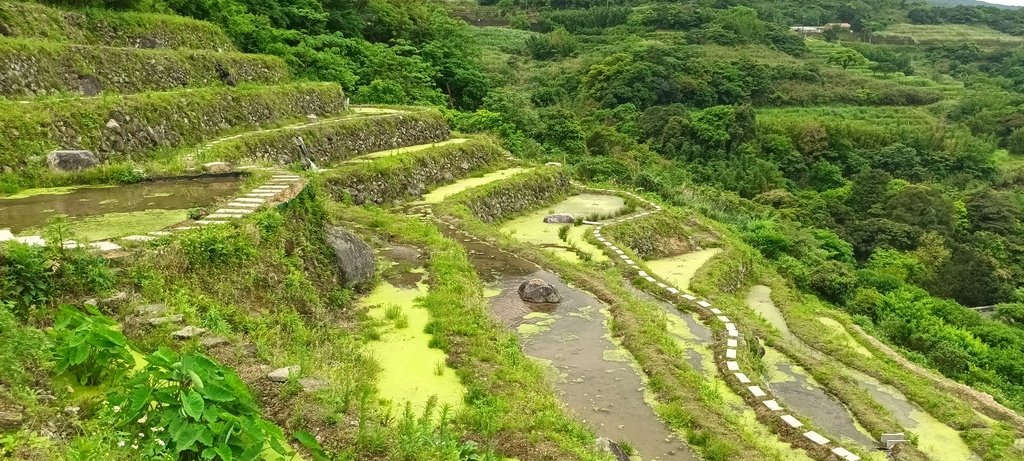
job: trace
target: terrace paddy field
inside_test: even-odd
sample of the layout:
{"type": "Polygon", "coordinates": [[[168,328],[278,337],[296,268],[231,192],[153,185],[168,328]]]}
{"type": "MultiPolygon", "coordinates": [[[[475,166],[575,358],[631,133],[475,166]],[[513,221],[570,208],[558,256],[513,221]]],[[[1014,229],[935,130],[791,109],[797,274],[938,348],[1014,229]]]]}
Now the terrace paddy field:
{"type": "Polygon", "coordinates": [[[39,2],[0,2],[0,251],[0,459],[213,460],[692,461],[1023,460],[1024,454],[1021,321],[1021,157],[1024,147],[1016,11],[972,7],[796,5],[756,2],[734,7],[640,2],[357,2],[93,2],[85,9],[66,9],[39,2]],[[803,38],[787,28],[809,18],[855,25],[803,38]]]}

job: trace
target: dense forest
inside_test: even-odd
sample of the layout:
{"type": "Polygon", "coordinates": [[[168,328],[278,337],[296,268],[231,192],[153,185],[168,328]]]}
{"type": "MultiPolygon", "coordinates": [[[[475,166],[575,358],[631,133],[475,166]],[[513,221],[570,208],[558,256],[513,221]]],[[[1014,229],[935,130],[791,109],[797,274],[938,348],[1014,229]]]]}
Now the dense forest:
{"type": "Polygon", "coordinates": [[[504,147],[523,159],[566,163],[579,180],[630,186],[691,207],[732,228],[795,286],[848,312],[860,326],[924,365],[988,393],[1010,408],[1024,412],[1024,407],[1024,253],[1024,9],[977,6],[936,6],[914,1],[864,0],[705,0],[658,2],[635,0],[69,0],[51,3],[69,7],[176,13],[221,25],[241,51],[283,57],[296,77],[339,83],[356,103],[438,106],[458,132],[495,134],[504,147]],[[924,37],[935,26],[976,32],[924,37]],[[820,26],[837,24],[806,36],[790,31],[792,26],[820,26]],[[995,306],[993,316],[982,316],[970,308],[995,306]]]}

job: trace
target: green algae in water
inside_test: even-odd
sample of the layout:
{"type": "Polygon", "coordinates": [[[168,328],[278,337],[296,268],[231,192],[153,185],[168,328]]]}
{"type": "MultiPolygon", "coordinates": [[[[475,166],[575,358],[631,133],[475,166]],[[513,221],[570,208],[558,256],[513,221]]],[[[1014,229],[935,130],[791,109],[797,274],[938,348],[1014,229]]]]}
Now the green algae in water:
{"type": "Polygon", "coordinates": [[[836,320],[829,317],[818,317],[818,320],[834,332],[832,338],[836,339],[841,343],[845,344],[849,348],[867,357],[873,357],[871,352],[855,340],[853,336],[849,333],[841,323],[836,320]]]}
{"type": "Polygon", "coordinates": [[[848,371],[861,387],[868,391],[876,401],[891,412],[900,424],[915,434],[918,440],[918,449],[932,460],[939,461],[955,461],[974,460],[978,459],[964,442],[958,431],[944,424],[908,401],[900,391],[893,387],[883,383],[872,377],[855,370],[848,371]]]}
{"type": "MultiPolygon", "coordinates": [[[[187,210],[162,210],[158,209],[124,213],[113,213],[70,220],[71,232],[83,241],[97,241],[147,233],[163,229],[187,220],[187,210]]],[[[19,233],[19,235],[37,235],[43,231],[38,228],[30,228],[19,233]]]]}
{"type": "Polygon", "coordinates": [[[791,332],[785,319],[781,312],[774,303],[771,298],[771,289],[763,285],[755,285],[751,289],[746,298],[746,304],[765,319],[774,327],[780,331],[784,338],[792,340],[796,337],[791,332]]]}
{"type": "Polygon", "coordinates": [[[693,277],[700,268],[713,257],[722,251],[721,248],[711,248],[668,258],[649,261],[646,264],[653,273],[664,279],[670,284],[681,290],[689,290],[689,284],[693,277]]]}
{"type": "Polygon", "coordinates": [[[531,323],[523,323],[516,327],[516,331],[524,338],[540,334],[550,329],[551,327],[556,321],[558,317],[551,314],[540,312],[532,312],[522,317],[526,320],[538,320],[531,323]]]}
{"type": "Polygon", "coordinates": [[[388,328],[382,335],[380,340],[368,343],[368,349],[382,369],[377,384],[380,397],[394,403],[394,411],[402,411],[407,401],[415,412],[423,411],[430,396],[437,396],[437,405],[447,405],[455,409],[461,408],[465,389],[453,371],[446,365],[440,375],[436,373],[438,364],[446,361],[446,355],[443,351],[429,347],[431,336],[423,331],[430,319],[429,312],[416,303],[416,299],[428,292],[426,286],[421,284],[415,289],[404,289],[382,282],[359,304],[372,307],[368,314],[375,319],[385,319],[386,305],[398,306],[409,321],[408,327],[401,329],[388,328]]]}
{"type": "Polygon", "coordinates": [[[715,368],[713,353],[710,348],[702,344],[699,344],[697,336],[691,331],[689,326],[685,320],[678,315],[688,315],[686,314],[673,315],[671,314],[666,314],[666,325],[668,333],[672,336],[677,345],[683,350],[696,352],[700,358],[700,372],[705,375],[713,375],[715,368]]]}
{"type": "Polygon", "coordinates": [[[28,189],[6,196],[0,197],[0,200],[16,199],[20,199],[37,196],[46,195],[66,195],[80,189],[89,188],[94,189],[115,187],[113,186],[65,186],[61,187],[41,188],[28,189]]]}
{"type": "Polygon", "coordinates": [[[579,194],[549,208],[539,210],[511,221],[501,227],[501,231],[520,241],[544,247],[563,260],[575,263],[584,262],[572,247],[588,255],[592,261],[600,262],[609,260],[602,249],[589,243],[585,237],[594,231],[590,225],[571,226],[564,242],[557,233],[563,224],[543,223],[544,218],[551,214],[570,214],[577,217],[585,217],[596,213],[603,214],[615,214],[625,208],[625,200],[617,196],[593,194],[579,194]]]}
{"type": "Polygon", "coordinates": [[[440,187],[424,195],[423,199],[414,203],[420,203],[433,204],[440,203],[446,199],[458,193],[494,182],[525,172],[532,170],[532,168],[524,168],[516,167],[489,173],[479,177],[469,178],[463,179],[451,184],[440,187]]]}

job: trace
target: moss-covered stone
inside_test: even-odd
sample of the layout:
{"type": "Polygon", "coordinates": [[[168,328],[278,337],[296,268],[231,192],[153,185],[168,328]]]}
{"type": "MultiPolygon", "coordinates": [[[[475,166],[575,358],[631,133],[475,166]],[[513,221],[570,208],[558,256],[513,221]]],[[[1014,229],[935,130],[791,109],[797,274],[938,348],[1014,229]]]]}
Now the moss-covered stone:
{"type": "Polygon", "coordinates": [[[185,48],[219,50],[234,50],[231,41],[221,29],[210,23],[177,16],[129,12],[115,12],[97,9],[73,10],[62,10],[27,2],[0,2],[0,35],[22,38],[37,38],[59,42],[134,48],[185,48]]]}
{"type": "Polygon", "coordinates": [[[448,144],[403,155],[383,158],[373,162],[347,165],[325,175],[324,185],[334,198],[341,200],[352,200],[357,203],[389,203],[405,198],[416,197],[435,187],[500,164],[508,153],[489,138],[476,138],[460,144],[448,144]]]}
{"type": "Polygon", "coordinates": [[[127,158],[138,159],[161,149],[191,145],[240,129],[254,129],[310,114],[333,115],[343,112],[345,95],[336,83],[303,83],[269,87],[250,86],[234,88],[216,87],[177,92],[150,93],[122,96],[108,96],[96,98],[38,100],[27,104],[16,102],[0,102],[0,165],[10,166],[16,170],[45,162],[45,153],[58,148],[88,149],[96,153],[102,162],[127,158]]]}
{"type": "Polygon", "coordinates": [[[186,87],[197,87],[222,84],[218,64],[238,83],[278,84],[289,80],[289,70],[284,61],[276,57],[260,55],[250,55],[232,52],[227,53],[199,50],[156,50],[75,45],[27,39],[1,39],[0,44],[0,96],[19,98],[61,93],[82,93],[91,95],[88,89],[90,80],[95,79],[96,86],[104,92],[127,93],[170,90],[186,87]]]}

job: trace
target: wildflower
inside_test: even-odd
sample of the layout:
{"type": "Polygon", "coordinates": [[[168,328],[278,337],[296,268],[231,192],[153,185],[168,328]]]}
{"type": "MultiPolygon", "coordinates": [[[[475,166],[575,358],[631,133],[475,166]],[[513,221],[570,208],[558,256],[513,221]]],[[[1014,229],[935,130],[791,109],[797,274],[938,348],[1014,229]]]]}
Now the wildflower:
{"type": "Polygon", "coordinates": [[[125,446],[126,442],[122,440],[120,440],[117,445],[119,448],[123,448],[125,446]]]}
{"type": "Polygon", "coordinates": [[[154,432],[158,433],[163,431],[165,429],[161,427],[153,427],[151,430],[154,432]]]}
{"type": "Polygon", "coordinates": [[[132,446],[131,444],[131,448],[136,450],[140,447],[136,444],[133,444],[132,446]]]}
{"type": "Polygon", "coordinates": [[[145,437],[145,434],[140,432],[138,435],[140,438],[145,437]]]}
{"type": "Polygon", "coordinates": [[[143,417],[137,420],[137,422],[141,424],[145,423],[148,419],[148,415],[144,415],[143,417]]]}
{"type": "Polygon", "coordinates": [[[166,446],[165,445],[165,442],[157,438],[156,443],[162,447],[166,446]]]}
{"type": "Polygon", "coordinates": [[[119,406],[114,406],[112,409],[114,413],[119,413],[121,411],[121,407],[119,406]]]}

